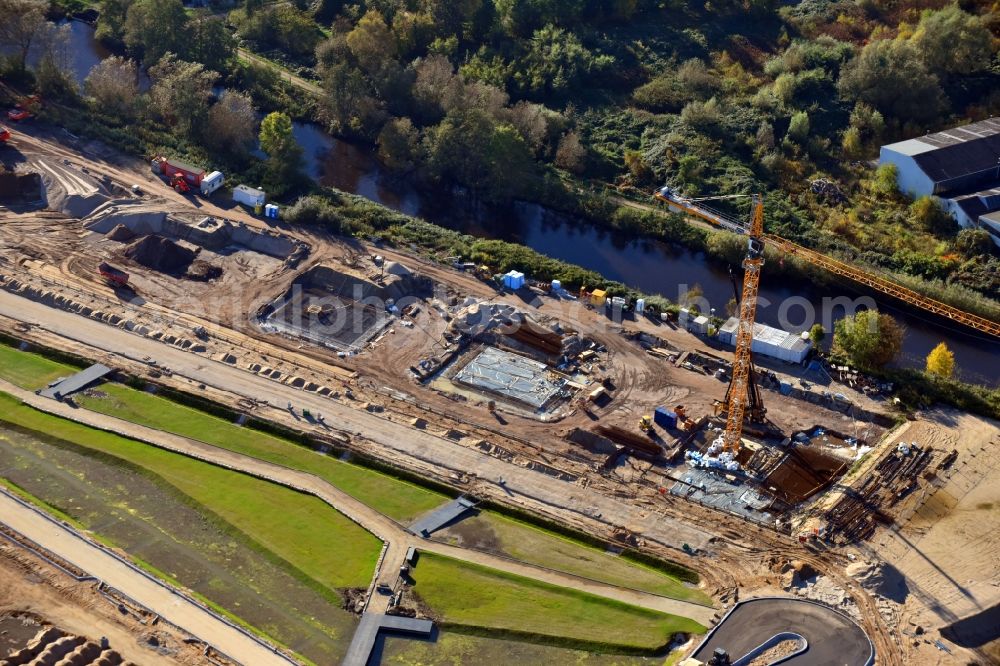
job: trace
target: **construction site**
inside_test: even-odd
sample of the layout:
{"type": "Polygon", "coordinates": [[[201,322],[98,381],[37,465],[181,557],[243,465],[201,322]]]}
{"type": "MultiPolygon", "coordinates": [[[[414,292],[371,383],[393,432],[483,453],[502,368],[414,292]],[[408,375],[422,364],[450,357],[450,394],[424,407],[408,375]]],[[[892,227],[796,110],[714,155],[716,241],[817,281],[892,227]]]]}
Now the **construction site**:
{"type": "MultiPolygon", "coordinates": [[[[299,431],[333,449],[377,460],[467,495],[530,514],[695,570],[720,617],[739,600],[776,595],[822,605],[853,628],[842,635],[860,664],[961,663],[1000,656],[1000,638],[983,612],[1000,604],[996,584],[961,580],[978,567],[991,571],[1000,547],[997,513],[989,494],[1000,479],[1000,426],[984,419],[937,410],[901,419],[888,392],[860,389],[855,372],[752,354],[758,281],[768,279],[762,260],[767,210],[756,200],[752,219],[737,230],[748,238],[738,313],[724,329],[726,347],[682,319],[613,313],[612,302],[529,280],[515,288],[487,276],[411,252],[261,218],[216,197],[181,194],[142,163],[97,145],[39,132],[18,135],[1,156],[8,168],[0,180],[0,332],[25,344],[71,353],[142,379],[299,431]],[[893,570],[906,590],[886,590],[884,573],[893,570]],[[961,556],[946,554],[950,539],[961,556]],[[955,585],[962,593],[941,597],[955,585]]],[[[687,663],[708,663],[716,647],[727,648],[732,663],[783,632],[799,633],[824,656],[835,637],[814,635],[824,620],[800,628],[797,606],[775,604],[768,625],[756,627],[746,611],[725,616],[708,637],[685,644],[687,663]],[[727,622],[748,627],[727,635],[727,622]]],[[[73,638],[72,650],[98,655],[93,643],[73,638]]],[[[796,332],[774,344],[795,349],[796,332]]],[[[787,637],[782,655],[801,648],[787,637]]],[[[39,653],[45,640],[37,639],[26,648],[39,653]]]]}

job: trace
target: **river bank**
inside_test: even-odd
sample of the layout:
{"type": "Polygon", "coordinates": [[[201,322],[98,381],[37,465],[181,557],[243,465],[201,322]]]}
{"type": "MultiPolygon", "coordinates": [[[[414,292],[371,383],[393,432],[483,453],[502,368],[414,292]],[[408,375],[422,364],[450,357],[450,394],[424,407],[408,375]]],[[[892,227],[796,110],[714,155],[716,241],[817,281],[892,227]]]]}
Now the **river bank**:
{"type": "MultiPolygon", "coordinates": [[[[504,206],[485,206],[458,194],[430,196],[385,169],[370,150],[329,135],[315,123],[295,121],[292,132],[304,151],[304,171],[318,186],[356,195],[403,215],[424,219],[441,229],[459,233],[454,237],[398,220],[389,221],[375,208],[362,210],[352,203],[348,230],[359,234],[396,227],[389,236],[440,250],[449,246],[450,253],[492,258],[488,263],[498,269],[544,267],[530,276],[545,280],[550,273],[581,280],[593,288],[601,278],[640,292],[682,303],[690,289],[701,294],[701,308],[725,319],[733,291],[728,269],[732,266],[738,275],[743,243],[737,237],[692,227],[677,217],[619,209],[602,218],[600,202],[595,203],[589,220],[537,204],[520,202],[504,206]],[[503,241],[535,251],[534,255],[488,241],[503,241]],[[541,255],[564,263],[559,266],[543,263],[541,255]],[[650,230],[663,239],[649,238],[650,230]]],[[[817,321],[829,330],[865,295],[855,286],[790,258],[771,254],[762,280],[758,318],[761,322],[795,331],[806,330],[817,321]]],[[[898,366],[920,370],[929,351],[943,340],[955,354],[958,375],[964,380],[989,386],[1000,385],[1000,342],[943,323],[875,293],[875,303],[901,321],[907,332],[898,366]]],[[[85,23],[72,22],[74,74],[81,82],[91,66],[109,54],[93,37],[93,28],[85,23]]],[[[140,152],[148,132],[116,129],[100,136],[132,153],[140,152]]]]}

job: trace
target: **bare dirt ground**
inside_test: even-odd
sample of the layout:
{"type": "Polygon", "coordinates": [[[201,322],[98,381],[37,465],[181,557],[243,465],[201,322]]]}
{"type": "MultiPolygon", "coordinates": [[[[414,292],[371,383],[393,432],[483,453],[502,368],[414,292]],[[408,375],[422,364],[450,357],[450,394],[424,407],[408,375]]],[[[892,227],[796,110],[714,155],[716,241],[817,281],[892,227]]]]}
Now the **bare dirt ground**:
{"type": "MultiPolygon", "coordinates": [[[[963,629],[974,634],[966,644],[980,650],[979,655],[1000,662],[1000,632],[994,615],[984,612],[1000,604],[1000,577],[997,566],[1000,548],[1000,423],[950,410],[940,409],[925,413],[900,434],[899,440],[959,453],[955,463],[941,475],[939,483],[913,494],[896,529],[881,530],[871,541],[872,550],[905,577],[897,591],[889,615],[903,632],[903,647],[909,649],[915,663],[949,663],[950,656],[932,644],[941,630],[960,620],[972,618],[963,629]]],[[[946,631],[947,644],[961,654],[946,631]]]]}
{"type": "MultiPolygon", "coordinates": [[[[475,277],[408,253],[329,236],[312,229],[274,228],[312,246],[308,259],[294,267],[242,250],[214,258],[224,270],[221,279],[201,283],[126,264],[136,291],[111,289],[94,271],[98,261],[120,257],[121,244],[83,230],[79,221],[46,211],[5,212],[0,231],[0,272],[34,288],[33,299],[65,311],[80,327],[59,325],[44,310],[7,308],[7,315],[31,325],[4,320],[4,327],[19,336],[109,362],[136,375],[151,373],[158,380],[317,435],[330,437],[409,469],[503,502],[517,504],[598,535],[618,535],[701,571],[710,592],[727,604],[746,591],[779,587],[788,561],[799,559],[825,574],[857,607],[861,622],[876,643],[884,663],[901,663],[899,629],[889,630],[876,600],[842,571],[849,561],[844,553],[812,551],[784,536],[658,493],[655,483],[639,483],[649,475],[650,464],[632,459],[612,473],[601,472],[602,460],[561,437],[570,428],[608,424],[634,430],[638,415],[651,413],[655,406],[684,404],[693,416],[709,413],[727,386],[712,376],[682,368],[646,353],[629,336],[638,331],[657,336],[676,351],[706,349],[701,339],[678,327],[645,319],[613,322],[575,301],[501,294],[475,277]],[[512,304],[543,323],[554,321],[582,332],[608,350],[599,356],[593,377],[608,375],[614,383],[610,402],[587,415],[578,410],[554,425],[502,410],[491,416],[482,400],[459,401],[414,382],[409,367],[444,352],[449,303],[469,297],[512,304]],[[300,340],[262,333],[250,315],[287,289],[296,276],[320,263],[348,263],[366,270],[374,253],[401,263],[436,282],[436,298],[424,301],[411,329],[394,324],[364,353],[348,358],[300,340]],[[306,423],[281,409],[287,401],[345,415],[334,427],[306,423]],[[536,485],[534,499],[513,496],[495,482],[498,470],[523,470],[526,488],[536,485]],[[595,497],[615,498],[615,514],[596,509],[595,497]],[[430,455],[446,439],[456,454],[439,460],[430,455]],[[703,550],[697,558],[677,549],[686,537],[703,550]],[[562,484],[572,485],[562,502],[545,500],[562,484]],[[97,342],[102,329],[129,343],[97,342]],[[560,479],[549,481],[532,471],[544,467],[560,479]],[[199,341],[191,331],[203,325],[209,335],[199,341]],[[408,425],[417,416],[429,421],[422,429],[408,425]],[[143,355],[160,362],[153,368],[142,363],[143,355]]],[[[107,177],[121,189],[137,183],[162,210],[224,217],[262,228],[271,225],[220,202],[178,195],[150,173],[145,163],[38,129],[36,136],[19,136],[18,146],[27,158],[38,155],[87,165],[89,173],[107,177]]],[[[887,411],[887,405],[834,382],[821,388],[849,396],[856,409],[844,411],[766,390],[764,395],[771,419],[787,432],[819,425],[876,442],[884,431],[871,417],[887,411]]],[[[961,438],[965,421],[918,421],[940,428],[940,438],[961,438]]],[[[768,367],[798,386],[802,370],[779,363],[768,367]]],[[[976,506],[993,503],[993,498],[974,496],[976,506]]]]}
{"type": "MultiPolygon", "coordinates": [[[[202,653],[200,644],[189,644],[184,641],[186,637],[161,624],[154,627],[131,613],[123,614],[105,597],[96,590],[96,582],[78,582],[24,549],[3,540],[0,544],[0,619],[16,614],[28,613],[67,632],[96,640],[106,637],[112,647],[128,661],[143,665],[166,666],[181,664],[192,666],[208,666],[211,662],[202,653]]],[[[30,632],[33,636],[38,627],[33,627],[30,632]]]]}

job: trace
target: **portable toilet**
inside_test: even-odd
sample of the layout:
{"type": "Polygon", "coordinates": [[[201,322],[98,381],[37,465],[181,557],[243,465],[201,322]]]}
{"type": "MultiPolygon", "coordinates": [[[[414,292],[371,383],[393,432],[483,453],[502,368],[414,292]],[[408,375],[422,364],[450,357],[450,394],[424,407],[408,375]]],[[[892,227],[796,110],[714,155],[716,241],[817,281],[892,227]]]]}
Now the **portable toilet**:
{"type": "Polygon", "coordinates": [[[503,285],[513,290],[519,289],[524,286],[525,281],[525,277],[523,273],[512,270],[503,276],[503,285]]]}
{"type": "Polygon", "coordinates": [[[265,216],[266,218],[277,219],[279,215],[279,207],[275,204],[266,204],[264,208],[265,216]]]}
{"type": "Polygon", "coordinates": [[[645,309],[645,299],[639,298],[636,302],[636,309],[635,307],[636,314],[643,314],[645,309]]]}
{"type": "Polygon", "coordinates": [[[561,281],[557,279],[551,280],[551,291],[555,293],[561,292],[561,281]]]}
{"type": "Polygon", "coordinates": [[[676,428],[677,422],[677,417],[676,413],[662,406],[659,406],[654,411],[654,422],[661,427],[668,429],[672,429],[676,428]]]}
{"type": "Polygon", "coordinates": [[[591,304],[595,307],[600,307],[604,306],[607,298],[607,295],[605,290],[598,289],[591,292],[591,304]]]}

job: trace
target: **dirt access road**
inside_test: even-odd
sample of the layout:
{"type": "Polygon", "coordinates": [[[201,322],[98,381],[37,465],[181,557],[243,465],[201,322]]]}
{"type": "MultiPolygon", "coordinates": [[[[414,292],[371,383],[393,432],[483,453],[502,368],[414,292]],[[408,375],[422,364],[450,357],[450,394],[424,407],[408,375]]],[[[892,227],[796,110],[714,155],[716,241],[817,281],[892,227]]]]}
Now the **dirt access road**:
{"type": "MultiPolygon", "coordinates": [[[[94,640],[106,636],[111,647],[127,661],[145,666],[209,666],[215,662],[202,652],[203,646],[199,643],[185,643],[189,636],[162,623],[150,627],[149,620],[130,612],[123,615],[112,600],[102,595],[94,581],[78,581],[22,546],[0,538],[0,618],[28,614],[68,632],[94,640]]],[[[0,646],[0,654],[6,652],[0,646]]]]}
{"type": "Polygon", "coordinates": [[[257,666],[288,666],[295,663],[238,628],[226,622],[191,599],[181,595],[175,590],[149,576],[73,530],[23,503],[3,490],[0,494],[0,513],[3,523],[69,563],[109,584],[169,622],[210,643],[219,651],[242,664],[257,666]]]}
{"type": "Polygon", "coordinates": [[[504,489],[513,502],[522,495],[547,505],[563,507],[614,525],[631,525],[648,537],[679,549],[684,543],[708,551],[713,535],[689,524],[660,515],[578,485],[558,480],[550,476],[495,458],[410,426],[266,379],[226,364],[202,357],[114,327],[46,306],[6,292],[0,292],[0,315],[31,324],[87,346],[140,361],[148,355],[174,373],[229,393],[264,402],[280,409],[290,402],[300,408],[327,415],[327,421],[379,444],[389,458],[394,450],[405,456],[430,461],[444,469],[489,480],[506,479],[504,489]]]}
{"type": "MultiPolygon", "coordinates": [[[[560,586],[576,589],[632,605],[691,618],[707,626],[716,612],[713,608],[638,591],[616,587],[478,551],[470,550],[419,538],[411,534],[401,525],[314,475],[263,461],[190,439],[167,433],[98,413],[71,407],[63,403],[40,397],[0,380],[0,389],[41,410],[97,428],[114,432],[163,448],[285,485],[314,495],[353,520],[389,545],[377,582],[392,585],[410,546],[560,586]]],[[[376,595],[369,610],[375,612],[385,612],[375,602],[385,602],[388,598],[376,595]]]]}

